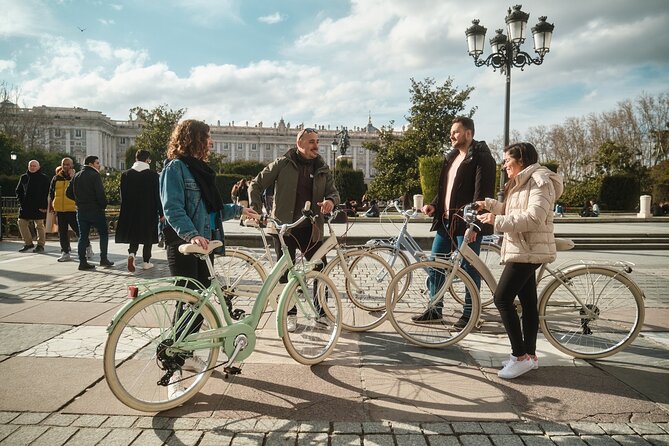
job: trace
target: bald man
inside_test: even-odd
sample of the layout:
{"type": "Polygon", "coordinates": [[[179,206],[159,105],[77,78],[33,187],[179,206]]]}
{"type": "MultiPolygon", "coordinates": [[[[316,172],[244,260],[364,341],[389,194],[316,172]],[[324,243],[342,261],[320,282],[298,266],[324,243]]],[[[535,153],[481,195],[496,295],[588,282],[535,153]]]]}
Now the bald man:
{"type": "Polygon", "coordinates": [[[27,252],[31,250],[36,253],[43,253],[45,244],[46,237],[44,223],[48,206],[49,178],[41,172],[40,163],[36,160],[29,160],[27,171],[22,175],[16,188],[16,196],[20,204],[18,224],[20,232],[24,242],[24,246],[18,252],[27,252]],[[32,235],[28,226],[35,223],[37,230],[37,246],[34,245],[32,235]]]}

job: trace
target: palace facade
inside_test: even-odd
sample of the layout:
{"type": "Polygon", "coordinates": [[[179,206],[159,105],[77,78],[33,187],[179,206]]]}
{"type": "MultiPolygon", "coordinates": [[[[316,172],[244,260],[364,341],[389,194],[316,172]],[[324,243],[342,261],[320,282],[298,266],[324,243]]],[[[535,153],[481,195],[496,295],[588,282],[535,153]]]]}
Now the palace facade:
{"type": "MultiPolygon", "coordinates": [[[[125,165],[125,153],[134,143],[142,128],[143,121],[137,119],[124,121],[111,119],[101,112],[76,107],[70,108],[44,106],[29,108],[21,108],[5,100],[1,105],[4,126],[10,125],[22,125],[29,130],[23,132],[25,138],[29,138],[32,146],[39,145],[49,150],[65,152],[82,164],[87,155],[97,155],[104,167],[123,170],[129,167],[125,165]]],[[[245,160],[269,163],[294,146],[296,133],[304,127],[312,127],[318,130],[320,139],[320,152],[329,164],[333,164],[335,154],[331,149],[331,142],[339,137],[341,128],[322,125],[303,125],[292,126],[281,118],[271,126],[264,126],[262,122],[255,125],[229,123],[225,125],[209,123],[214,144],[214,151],[222,155],[230,162],[245,160]]],[[[352,161],[353,168],[364,172],[366,183],[375,175],[374,164],[375,152],[364,149],[362,145],[364,141],[377,141],[379,130],[372,125],[371,118],[365,127],[347,128],[350,145],[344,156],[352,161]]]]}

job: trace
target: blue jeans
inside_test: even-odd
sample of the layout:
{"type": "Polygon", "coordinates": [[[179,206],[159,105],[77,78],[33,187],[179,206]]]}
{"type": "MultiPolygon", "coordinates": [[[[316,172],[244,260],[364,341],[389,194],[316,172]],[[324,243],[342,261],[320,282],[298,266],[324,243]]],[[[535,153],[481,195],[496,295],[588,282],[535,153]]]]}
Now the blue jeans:
{"type": "Polygon", "coordinates": [[[104,210],[86,211],[77,210],[77,219],[79,227],[80,235],[78,242],[78,253],[80,264],[87,263],[86,256],[86,249],[90,244],[89,238],[91,226],[97,229],[100,239],[100,259],[107,259],[108,253],[108,228],[104,210]]]}
{"type": "MultiPolygon", "coordinates": [[[[437,254],[441,256],[447,255],[451,253],[453,249],[453,244],[449,232],[448,222],[444,222],[437,230],[432,247],[432,254],[431,258],[434,259],[437,254]]],[[[429,282],[430,296],[434,296],[443,285],[445,279],[445,275],[443,270],[432,269],[429,273],[429,282]]],[[[481,279],[479,273],[464,259],[462,265],[465,272],[467,272],[473,280],[478,290],[480,290],[480,285],[481,279]]],[[[465,305],[463,311],[463,318],[468,319],[471,315],[471,296],[468,289],[465,294],[465,305]]],[[[483,235],[478,233],[477,238],[469,244],[470,248],[478,255],[480,251],[483,235]]],[[[464,234],[456,236],[457,247],[460,247],[464,240],[464,234]]],[[[438,307],[443,307],[443,304],[438,307]]]]}

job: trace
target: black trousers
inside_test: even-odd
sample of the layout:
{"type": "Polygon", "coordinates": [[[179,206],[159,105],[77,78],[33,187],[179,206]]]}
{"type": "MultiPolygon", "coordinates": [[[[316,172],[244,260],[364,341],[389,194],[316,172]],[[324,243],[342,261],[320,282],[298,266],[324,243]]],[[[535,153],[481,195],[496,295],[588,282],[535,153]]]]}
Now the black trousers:
{"type": "MultiPolygon", "coordinates": [[[[142,253],[144,262],[149,262],[151,258],[152,252],[152,243],[143,244],[143,249],[142,253]]],[[[130,243],[129,246],[128,253],[136,255],[139,247],[139,243],[130,243]]]]}
{"type": "Polygon", "coordinates": [[[536,355],[536,343],[539,324],[537,302],[537,288],[535,272],[541,264],[517,263],[507,263],[502,273],[496,290],[494,294],[494,303],[500,313],[502,321],[510,341],[512,349],[512,355],[518,357],[528,354],[536,355]],[[522,307],[522,328],[514,302],[516,295],[519,299],[522,307]]]}
{"type": "MultiPolygon", "coordinates": [[[[308,226],[293,228],[284,238],[291,258],[294,262],[296,255],[296,250],[299,249],[307,260],[310,260],[315,253],[322,245],[322,241],[311,242],[313,226],[308,226]]],[[[276,254],[278,259],[282,258],[283,253],[280,241],[277,234],[272,234],[276,254]]],[[[317,301],[317,291],[318,283],[316,282],[313,289],[313,296],[315,301],[316,308],[320,310],[321,314],[325,314],[317,301]]],[[[323,256],[322,263],[314,269],[321,272],[327,263],[327,259],[323,256]]],[[[280,283],[287,283],[287,271],[280,279],[280,283]]],[[[289,316],[297,313],[296,307],[294,307],[288,311],[289,316]]]]}
{"type": "Polygon", "coordinates": [[[70,212],[57,212],[58,233],[61,251],[69,254],[71,250],[69,235],[69,227],[71,227],[78,239],[79,235],[79,228],[77,220],[76,211],[70,212]]]}

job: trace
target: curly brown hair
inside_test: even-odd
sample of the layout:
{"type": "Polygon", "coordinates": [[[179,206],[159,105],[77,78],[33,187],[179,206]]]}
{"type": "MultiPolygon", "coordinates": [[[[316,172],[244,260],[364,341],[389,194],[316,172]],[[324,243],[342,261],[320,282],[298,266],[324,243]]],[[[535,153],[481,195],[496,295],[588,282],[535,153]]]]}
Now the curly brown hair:
{"type": "Polygon", "coordinates": [[[209,125],[201,121],[189,119],[178,124],[173,131],[171,135],[167,154],[167,158],[171,160],[185,156],[189,156],[206,161],[209,153],[209,135],[210,129],[209,125]]]}

